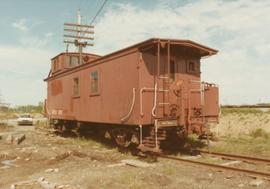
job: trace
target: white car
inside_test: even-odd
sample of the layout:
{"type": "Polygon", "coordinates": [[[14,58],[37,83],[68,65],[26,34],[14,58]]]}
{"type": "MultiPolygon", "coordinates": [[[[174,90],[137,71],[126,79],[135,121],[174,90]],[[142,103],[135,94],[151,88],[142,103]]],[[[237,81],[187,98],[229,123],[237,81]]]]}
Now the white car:
{"type": "Polygon", "coordinates": [[[31,115],[29,114],[23,114],[21,115],[20,115],[17,121],[17,124],[20,125],[33,125],[33,119],[31,115]]]}

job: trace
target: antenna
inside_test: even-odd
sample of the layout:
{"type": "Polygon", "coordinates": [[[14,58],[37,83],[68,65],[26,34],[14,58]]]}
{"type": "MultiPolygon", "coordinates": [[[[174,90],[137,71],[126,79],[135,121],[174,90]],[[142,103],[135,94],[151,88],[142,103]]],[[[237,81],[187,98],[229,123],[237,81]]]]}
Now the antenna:
{"type": "Polygon", "coordinates": [[[87,46],[92,46],[95,44],[89,42],[94,40],[93,34],[94,34],[93,28],[95,27],[92,25],[86,25],[81,24],[81,21],[80,8],[77,12],[77,23],[64,23],[64,43],[69,44],[74,44],[77,48],[78,46],[79,58],[79,64],[82,64],[82,58],[83,48],[85,48],[87,46]]]}

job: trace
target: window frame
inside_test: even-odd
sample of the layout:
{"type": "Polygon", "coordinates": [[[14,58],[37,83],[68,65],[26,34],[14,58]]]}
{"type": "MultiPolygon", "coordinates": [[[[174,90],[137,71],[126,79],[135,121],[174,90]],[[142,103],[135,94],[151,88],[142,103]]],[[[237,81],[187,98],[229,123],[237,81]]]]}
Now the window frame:
{"type": "Polygon", "coordinates": [[[79,65],[79,56],[75,55],[69,55],[69,67],[71,68],[75,67],[79,65]],[[77,60],[74,62],[75,58],[77,60]],[[76,64],[74,66],[73,62],[74,63],[76,64]]]}
{"type": "Polygon", "coordinates": [[[58,57],[56,58],[52,61],[53,67],[53,72],[59,71],[58,70],[58,57]]]}
{"type": "Polygon", "coordinates": [[[189,73],[193,73],[194,74],[199,73],[198,66],[197,67],[198,61],[199,60],[187,60],[186,63],[186,72],[189,73]],[[193,68],[195,69],[190,69],[191,65],[190,67],[191,63],[193,63],[193,68]]]}
{"type": "Polygon", "coordinates": [[[90,71],[90,76],[89,74],[90,79],[90,83],[89,88],[90,86],[89,92],[90,90],[90,96],[99,96],[100,94],[100,71],[96,69],[97,70],[94,70],[90,71]],[[93,78],[92,73],[96,73],[95,72],[97,73],[97,91],[94,91],[93,93],[92,88],[92,84],[93,78]]]}
{"type": "Polygon", "coordinates": [[[175,81],[176,81],[176,77],[177,69],[176,64],[177,66],[176,59],[175,58],[171,58],[169,63],[170,65],[169,64],[170,68],[169,79],[171,83],[175,81]],[[172,73],[171,67],[172,69],[171,64],[173,64],[174,73],[173,71],[172,73]]]}
{"type": "Polygon", "coordinates": [[[74,98],[79,97],[80,97],[80,80],[79,76],[75,76],[77,77],[73,77],[72,80],[72,95],[74,98]],[[75,79],[78,79],[77,88],[77,94],[75,94],[75,79]]]}

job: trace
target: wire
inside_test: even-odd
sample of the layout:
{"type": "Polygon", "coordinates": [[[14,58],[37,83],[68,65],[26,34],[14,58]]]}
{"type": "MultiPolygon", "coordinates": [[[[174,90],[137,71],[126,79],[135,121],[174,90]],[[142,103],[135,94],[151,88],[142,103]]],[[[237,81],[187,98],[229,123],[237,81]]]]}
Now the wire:
{"type": "MultiPolygon", "coordinates": [[[[92,10],[94,10],[98,9],[99,6],[98,5],[99,0],[94,3],[95,5],[93,8],[93,1],[87,1],[86,5],[84,7],[84,12],[87,13],[88,11],[86,10],[89,10],[92,5],[92,10]]],[[[91,18],[92,16],[93,15],[88,16],[91,18]]]]}
{"type": "MultiPolygon", "coordinates": [[[[90,23],[90,25],[92,25],[97,17],[101,12],[108,0],[104,0],[103,4],[101,6],[93,18],[90,23]]],[[[82,32],[83,36],[85,36],[87,31],[90,29],[88,28],[87,28],[83,31],[82,32]]],[[[81,5],[82,0],[80,3],[81,5]]]]}
{"type": "Polygon", "coordinates": [[[103,9],[105,5],[108,0],[104,0],[103,4],[102,5],[98,11],[97,11],[96,15],[95,15],[90,23],[91,26],[95,20],[102,10],[103,9]]]}
{"type": "MultiPolygon", "coordinates": [[[[104,0],[103,4],[101,6],[93,18],[90,23],[90,25],[92,25],[97,17],[100,13],[104,7],[108,0],[104,0]]],[[[89,28],[87,28],[83,31],[85,32],[89,30],[89,28]]],[[[82,35],[87,35],[85,33],[82,35]]]]}

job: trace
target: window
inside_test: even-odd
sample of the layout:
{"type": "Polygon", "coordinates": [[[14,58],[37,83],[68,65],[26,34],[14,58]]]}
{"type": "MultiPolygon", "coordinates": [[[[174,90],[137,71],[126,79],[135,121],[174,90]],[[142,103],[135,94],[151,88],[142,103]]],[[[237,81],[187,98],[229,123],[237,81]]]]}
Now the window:
{"type": "Polygon", "coordinates": [[[74,67],[78,65],[79,63],[79,57],[77,56],[70,56],[70,67],[74,67]]]}
{"type": "Polygon", "coordinates": [[[195,63],[193,62],[189,62],[188,65],[188,71],[190,72],[194,72],[195,70],[195,63]]]}
{"type": "Polygon", "coordinates": [[[98,94],[99,92],[99,83],[98,78],[99,80],[98,75],[98,71],[93,71],[92,73],[91,71],[90,78],[91,76],[91,81],[90,86],[91,84],[90,88],[91,94],[98,94]]]}
{"type": "Polygon", "coordinates": [[[58,62],[56,58],[53,62],[53,70],[54,72],[58,70],[58,62]]]}
{"type": "Polygon", "coordinates": [[[174,60],[170,60],[170,81],[175,81],[175,61],[174,60]]]}
{"type": "Polygon", "coordinates": [[[57,65],[55,60],[53,63],[53,71],[56,71],[57,69],[57,65]]]}
{"type": "Polygon", "coordinates": [[[79,78],[77,77],[75,78],[73,78],[73,96],[79,96],[79,78]]]}

